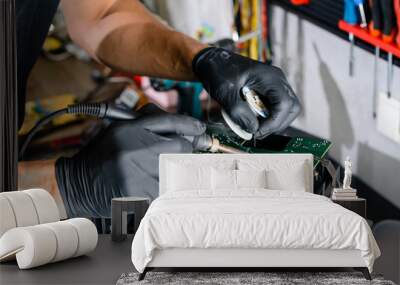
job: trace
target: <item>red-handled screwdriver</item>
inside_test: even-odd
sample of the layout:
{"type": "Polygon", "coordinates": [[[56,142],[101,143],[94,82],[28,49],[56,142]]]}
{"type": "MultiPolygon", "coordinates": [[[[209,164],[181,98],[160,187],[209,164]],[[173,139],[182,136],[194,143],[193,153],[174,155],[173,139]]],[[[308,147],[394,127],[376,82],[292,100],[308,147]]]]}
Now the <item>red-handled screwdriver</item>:
{"type": "Polygon", "coordinates": [[[394,1],[392,0],[380,0],[382,13],[383,26],[382,27],[382,38],[384,42],[389,43],[393,42],[395,35],[395,22],[394,5],[394,1]]]}
{"type": "Polygon", "coordinates": [[[393,42],[395,34],[395,21],[394,8],[394,4],[393,0],[370,0],[372,16],[372,20],[370,24],[370,34],[376,37],[382,36],[383,41],[387,43],[393,42]]]}
{"type": "Polygon", "coordinates": [[[394,10],[397,20],[396,19],[397,27],[397,33],[396,42],[399,48],[400,46],[400,0],[394,0],[394,10]]]}
{"type": "Polygon", "coordinates": [[[382,15],[380,5],[380,0],[370,0],[371,14],[371,21],[369,26],[370,34],[375,37],[379,37],[381,36],[382,24],[382,15]]]}

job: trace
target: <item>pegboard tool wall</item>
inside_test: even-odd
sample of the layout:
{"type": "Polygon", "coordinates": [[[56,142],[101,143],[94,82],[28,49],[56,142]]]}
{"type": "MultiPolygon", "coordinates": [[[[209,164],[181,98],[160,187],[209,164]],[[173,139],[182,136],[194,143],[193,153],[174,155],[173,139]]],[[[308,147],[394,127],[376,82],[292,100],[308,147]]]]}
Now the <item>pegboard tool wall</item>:
{"type": "MultiPolygon", "coordinates": [[[[338,22],[343,18],[344,0],[311,0],[309,5],[297,6],[292,4],[290,0],[266,0],[269,5],[277,5],[288,11],[297,15],[327,31],[332,33],[343,39],[348,41],[348,34],[338,28],[338,22]]],[[[359,39],[355,38],[355,45],[370,52],[373,56],[375,51],[375,47],[359,39]]],[[[393,64],[400,67],[400,59],[394,56],[393,60],[393,64]]],[[[387,60],[387,53],[383,51],[380,52],[380,57],[387,60]]]]}

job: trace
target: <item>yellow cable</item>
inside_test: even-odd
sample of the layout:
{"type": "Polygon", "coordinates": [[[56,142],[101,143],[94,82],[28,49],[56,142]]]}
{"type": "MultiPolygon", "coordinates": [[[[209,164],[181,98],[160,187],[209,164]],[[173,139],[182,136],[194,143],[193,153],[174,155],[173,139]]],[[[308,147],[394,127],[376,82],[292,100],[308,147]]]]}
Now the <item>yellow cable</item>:
{"type": "MultiPolygon", "coordinates": [[[[242,0],[241,3],[240,17],[241,25],[241,32],[240,30],[241,35],[244,35],[250,32],[251,27],[250,26],[250,1],[252,0],[242,0]]],[[[244,42],[242,45],[241,55],[245,56],[249,56],[249,42],[244,42]]]]}
{"type": "MultiPolygon", "coordinates": [[[[251,19],[251,31],[254,31],[258,30],[258,19],[259,13],[258,8],[258,1],[263,1],[261,0],[251,0],[252,4],[251,2],[251,13],[252,14],[251,19]]],[[[257,60],[258,58],[258,39],[259,38],[255,37],[250,40],[250,44],[249,53],[250,58],[257,60]]]]}

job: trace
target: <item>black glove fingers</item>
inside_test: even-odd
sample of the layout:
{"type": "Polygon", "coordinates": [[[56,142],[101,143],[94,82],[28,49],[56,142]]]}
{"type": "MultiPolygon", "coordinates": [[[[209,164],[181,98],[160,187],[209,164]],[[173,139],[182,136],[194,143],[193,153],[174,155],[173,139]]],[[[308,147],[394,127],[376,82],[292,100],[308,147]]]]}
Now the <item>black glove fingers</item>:
{"type": "Polygon", "coordinates": [[[288,127],[290,126],[290,125],[296,118],[300,113],[302,108],[301,109],[301,105],[297,97],[294,97],[292,100],[293,103],[289,113],[286,119],[282,124],[280,128],[276,131],[282,131],[288,127]]]}
{"type": "Polygon", "coordinates": [[[259,127],[259,123],[257,117],[253,112],[245,101],[240,101],[228,111],[228,114],[233,121],[237,124],[244,130],[253,134],[256,133],[259,127]]]}
{"type": "Polygon", "coordinates": [[[286,97],[278,103],[274,105],[269,109],[271,115],[267,119],[262,122],[260,127],[258,131],[255,136],[259,139],[263,138],[281,129],[283,125],[289,116],[291,109],[293,105],[293,101],[290,98],[286,97]]]}
{"type": "Polygon", "coordinates": [[[187,116],[181,115],[165,114],[158,115],[145,117],[138,119],[136,123],[140,124],[143,128],[149,131],[159,134],[168,134],[189,135],[193,136],[202,134],[205,132],[206,128],[205,124],[197,119],[187,116]]]}
{"type": "Polygon", "coordinates": [[[271,69],[271,73],[275,75],[276,79],[278,78],[282,78],[286,80],[286,76],[281,68],[274,66],[270,66],[271,69]]]}
{"type": "MultiPolygon", "coordinates": [[[[226,111],[234,106],[239,102],[243,100],[241,96],[241,90],[233,83],[225,80],[225,83],[222,87],[218,82],[224,81],[223,80],[223,78],[219,78],[221,79],[215,81],[217,81],[217,83],[211,86],[212,92],[211,90],[210,96],[216,100],[221,106],[223,106],[226,111]]],[[[218,79],[219,75],[218,77],[214,79],[218,79]]]]}
{"type": "MultiPolygon", "coordinates": [[[[148,177],[158,178],[158,168],[154,166],[158,165],[159,153],[153,150],[152,147],[145,148],[139,149],[128,152],[124,152],[120,153],[120,158],[118,159],[119,167],[117,167],[118,174],[124,179],[121,179],[120,183],[125,183],[127,182],[122,180],[130,181],[132,176],[133,179],[138,174],[142,175],[142,179],[148,177]]],[[[128,189],[133,187],[138,181],[132,181],[132,185],[125,185],[124,189],[128,189]]],[[[156,145],[160,142],[158,142],[153,145],[156,145]]]]}
{"type": "Polygon", "coordinates": [[[298,98],[289,84],[288,83],[282,86],[285,88],[287,95],[288,93],[288,98],[291,102],[290,112],[289,113],[285,121],[281,124],[280,128],[276,130],[277,132],[285,130],[295,119],[300,113],[301,111],[301,104],[298,98]]]}
{"type": "Polygon", "coordinates": [[[286,126],[287,128],[290,124],[290,123],[294,121],[300,113],[302,109],[302,107],[299,98],[295,97],[297,96],[295,94],[294,97],[291,97],[292,103],[293,101],[292,106],[290,109],[290,113],[287,119],[288,123],[285,121],[284,124],[288,126],[286,126]]]}
{"type": "Polygon", "coordinates": [[[154,144],[164,139],[164,138],[155,133],[154,133],[142,128],[135,128],[135,130],[129,129],[129,131],[126,131],[122,128],[119,133],[113,138],[109,138],[108,141],[112,141],[112,146],[104,148],[111,151],[110,152],[114,149],[118,151],[129,151],[137,149],[141,149],[146,146],[154,144]]]}
{"type": "Polygon", "coordinates": [[[282,100],[286,93],[280,84],[277,84],[277,82],[271,84],[267,84],[263,81],[258,80],[258,81],[252,83],[246,84],[249,88],[253,90],[259,97],[266,107],[268,109],[275,105],[279,104],[282,100]]]}
{"type": "Polygon", "coordinates": [[[119,157],[118,162],[120,166],[118,168],[120,172],[127,172],[122,174],[125,177],[129,177],[129,171],[141,172],[153,177],[158,177],[158,168],[154,166],[158,165],[159,155],[162,153],[189,153],[193,152],[193,148],[191,143],[187,140],[181,137],[177,136],[168,138],[159,136],[159,140],[153,144],[147,145],[143,145],[141,148],[130,151],[125,151],[118,154],[119,157]],[[138,167],[141,169],[134,169],[138,167]]]}
{"type": "Polygon", "coordinates": [[[158,160],[158,155],[162,153],[191,153],[193,152],[193,148],[191,142],[190,142],[184,138],[179,136],[171,136],[167,139],[162,140],[164,141],[160,141],[148,147],[148,151],[156,155],[158,160]]]}
{"type": "Polygon", "coordinates": [[[180,135],[195,136],[203,134],[206,130],[206,124],[192,117],[187,116],[183,115],[170,115],[170,124],[174,125],[175,127],[175,132],[171,132],[174,134],[180,135]]]}
{"type": "Polygon", "coordinates": [[[275,69],[279,70],[282,76],[280,79],[277,78],[274,83],[267,87],[263,86],[262,82],[254,85],[253,90],[260,94],[260,99],[264,102],[271,116],[266,120],[262,122],[259,130],[256,135],[256,138],[263,138],[274,132],[278,132],[287,128],[293,120],[297,117],[301,110],[301,106],[297,97],[287,81],[286,80],[283,73],[280,69],[276,68],[275,69]]]}

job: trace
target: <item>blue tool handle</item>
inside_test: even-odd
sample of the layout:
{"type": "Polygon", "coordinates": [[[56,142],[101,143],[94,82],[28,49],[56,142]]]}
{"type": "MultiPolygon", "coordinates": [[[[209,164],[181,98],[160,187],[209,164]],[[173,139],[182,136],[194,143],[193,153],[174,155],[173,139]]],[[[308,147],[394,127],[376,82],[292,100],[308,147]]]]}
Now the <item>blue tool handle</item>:
{"type": "Polygon", "coordinates": [[[346,23],[354,25],[359,23],[359,18],[357,9],[357,5],[355,3],[356,0],[344,0],[344,16],[343,18],[346,23]]]}
{"type": "Polygon", "coordinates": [[[363,0],[354,0],[355,5],[359,5],[362,4],[363,5],[365,1],[363,0]]]}

